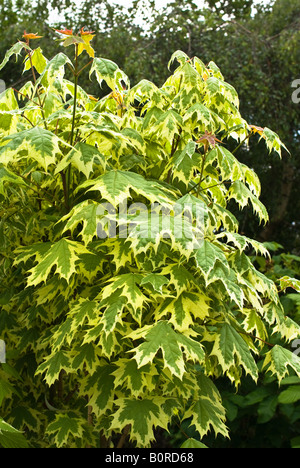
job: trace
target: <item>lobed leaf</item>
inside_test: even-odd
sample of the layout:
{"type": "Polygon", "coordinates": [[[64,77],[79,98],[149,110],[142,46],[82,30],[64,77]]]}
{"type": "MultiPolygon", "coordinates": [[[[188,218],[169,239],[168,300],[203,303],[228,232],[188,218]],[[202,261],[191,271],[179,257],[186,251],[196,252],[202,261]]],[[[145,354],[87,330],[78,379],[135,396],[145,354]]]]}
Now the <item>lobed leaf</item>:
{"type": "Polygon", "coordinates": [[[166,321],[159,321],[154,325],[147,325],[127,335],[132,339],[143,338],[144,341],[137,347],[130,351],[134,353],[134,359],[136,359],[139,368],[153,361],[154,358],[160,349],[162,352],[164,364],[175,376],[178,376],[181,380],[185,371],[185,360],[191,360],[195,362],[203,362],[204,356],[204,352],[202,346],[196,341],[182,334],[175,332],[170,324],[166,321]]]}

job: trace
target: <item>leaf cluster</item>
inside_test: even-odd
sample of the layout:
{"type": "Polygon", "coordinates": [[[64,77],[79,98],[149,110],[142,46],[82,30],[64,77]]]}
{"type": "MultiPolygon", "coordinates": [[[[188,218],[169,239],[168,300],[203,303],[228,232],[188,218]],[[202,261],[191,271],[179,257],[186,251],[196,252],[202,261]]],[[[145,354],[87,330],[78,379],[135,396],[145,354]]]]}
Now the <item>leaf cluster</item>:
{"type": "MultiPolygon", "coordinates": [[[[98,101],[80,86],[81,68],[77,41],[65,44],[75,46],[75,61],[61,52],[48,61],[40,48],[32,49],[28,42],[20,41],[6,53],[0,69],[16,54],[26,53],[25,71],[30,70],[33,78],[18,90],[8,89],[0,95],[0,233],[2,252],[0,263],[1,295],[0,337],[7,342],[8,367],[1,368],[0,387],[5,396],[4,419],[18,429],[26,430],[33,446],[77,447],[118,445],[115,435],[124,432],[137,447],[149,447],[154,439],[153,427],[167,429],[175,417],[194,426],[200,439],[210,431],[227,437],[226,414],[215,380],[223,375],[238,388],[245,373],[257,382],[259,371],[256,359],[263,354],[263,370],[270,371],[280,382],[291,370],[300,375],[300,359],[280,344],[265,352],[264,344],[274,332],[289,342],[299,333],[298,324],[285,316],[275,282],[260,272],[248,256],[249,251],[264,257],[270,255],[264,245],[239,233],[238,221],[227,206],[234,201],[240,210],[249,205],[261,224],[268,221],[268,212],[259,199],[261,188],[257,175],[227,148],[227,141],[235,141],[237,146],[251,138],[255,130],[240,114],[238,95],[213,61],[205,64],[197,57],[190,58],[183,51],[175,51],[168,64],[177,66],[160,88],[145,78],[132,87],[128,78],[114,61],[93,56],[90,48],[83,48],[92,58],[89,69],[90,77],[110,88],[110,93],[98,101]],[[73,75],[73,81],[64,77],[67,67],[73,75]]],[[[277,134],[265,127],[258,131],[268,150],[280,153],[283,145],[277,134]]]]}

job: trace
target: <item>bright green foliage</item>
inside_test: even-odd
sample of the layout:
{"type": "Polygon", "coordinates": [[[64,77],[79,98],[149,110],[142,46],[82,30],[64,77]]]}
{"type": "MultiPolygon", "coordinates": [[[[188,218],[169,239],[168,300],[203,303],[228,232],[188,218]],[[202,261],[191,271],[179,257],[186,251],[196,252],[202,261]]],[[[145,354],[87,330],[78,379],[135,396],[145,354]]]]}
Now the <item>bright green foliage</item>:
{"type": "Polygon", "coordinates": [[[0,417],[0,446],[3,448],[28,448],[28,445],[24,435],[2,419],[0,417]]]}
{"type": "Polygon", "coordinates": [[[207,446],[200,442],[195,439],[191,438],[189,438],[182,444],[180,448],[208,448],[207,446]]]}
{"type": "MultiPolygon", "coordinates": [[[[24,85],[20,94],[8,90],[0,97],[3,107],[0,113],[0,208],[1,212],[0,233],[2,252],[0,263],[1,287],[0,337],[7,341],[8,361],[14,372],[1,371],[0,384],[7,388],[3,418],[26,432],[32,446],[75,447],[97,445],[100,433],[102,446],[118,444],[117,435],[123,432],[136,447],[149,447],[155,437],[154,430],[158,426],[167,430],[174,417],[189,421],[201,438],[210,431],[227,437],[226,416],[216,379],[224,374],[238,388],[244,375],[249,374],[256,382],[259,372],[255,358],[262,353],[261,343],[276,331],[289,342],[300,331],[294,321],[285,318],[275,283],[257,270],[247,255],[251,247],[258,255],[269,256],[265,246],[238,233],[238,222],[227,206],[234,200],[240,209],[250,206],[261,222],[267,222],[269,215],[259,199],[260,183],[255,173],[226,148],[226,141],[232,138],[239,143],[252,134],[252,129],[240,114],[237,92],[224,79],[216,64],[211,62],[206,66],[196,57],[191,59],[178,50],[170,59],[179,65],[160,89],[145,79],[131,88],[128,79],[115,63],[103,58],[91,59],[90,76],[108,85],[112,92],[97,102],[77,85],[80,77],[78,45],[83,43],[79,36],[71,36],[64,45],[75,44],[75,64],[61,53],[48,62],[39,48],[33,51],[27,46],[26,73],[30,68],[29,57],[38,76],[33,83],[24,85]],[[74,72],[74,84],[64,78],[67,66],[74,72]],[[18,418],[16,408],[26,407],[28,414],[18,418]],[[7,118],[9,112],[18,116],[16,120],[7,118]]],[[[291,367],[300,377],[300,359],[288,350],[278,345],[265,354],[265,366],[281,380],[291,367]]],[[[281,143],[275,134],[265,128],[266,147],[280,152],[281,143]]],[[[13,48],[4,59],[3,67],[13,53],[22,51],[19,46],[13,48]]],[[[91,57],[90,38],[85,43],[91,57]]]]}

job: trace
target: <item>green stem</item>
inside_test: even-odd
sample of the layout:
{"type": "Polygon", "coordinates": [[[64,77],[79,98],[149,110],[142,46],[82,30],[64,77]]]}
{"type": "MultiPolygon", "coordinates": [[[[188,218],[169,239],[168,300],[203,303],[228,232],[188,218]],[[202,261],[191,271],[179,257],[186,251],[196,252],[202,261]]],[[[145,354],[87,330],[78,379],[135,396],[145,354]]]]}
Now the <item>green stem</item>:
{"type": "MultiPolygon", "coordinates": [[[[74,135],[76,115],[77,102],[78,80],[78,44],[75,44],[75,68],[73,72],[74,76],[74,89],[73,106],[73,110],[72,123],[70,137],[70,145],[73,146],[74,140],[74,135]]],[[[71,165],[69,165],[66,171],[65,177],[63,177],[64,191],[66,210],[69,211],[70,207],[70,195],[71,173],[71,165]]]]}
{"type": "MultiPolygon", "coordinates": [[[[182,131],[181,127],[178,134],[174,136],[172,144],[171,154],[170,155],[170,159],[171,159],[177,150],[180,140],[182,131]]],[[[166,182],[169,183],[170,183],[170,179],[172,174],[172,168],[170,168],[168,172],[166,182]]]]}
{"type": "Polygon", "coordinates": [[[82,73],[84,69],[88,67],[93,61],[94,60],[91,60],[78,71],[77,76],[78,76],[82,73]]]}
{"type": "Polygon", "coordinates": [[[73,110],[72,125],[71,129],[70,144],[73,145],[74,135],[75,124],[76,112],[77,100],[78,80],[78,44],[75,44],[75,62],[74,81],[74,93],[73,110]]]}
{"type": "Polygon", "coordinates": [[[252,133],[251,131],[240,143],[232,152],[233,155],[244,143],[247,139],[249,139],[252,133]]]}
{"type": "Polygon", "coordinates": [[[202,161],[201,170],[199,178],[198,186],[197,191],[197,197],[198,197],[200,192],[200,188],[202,180],[204,169],[204,168],[206,157],[208,150],[208,145],[206,142],[204,145],[204,152],[202,161]]]}
{"type": "MultiPolygon", "coordinates": [[[[43,105],[39,94],[39,90],[36,88],[37,93],[37,97],[41,111],[42,116],[44,124],[45,129],[48,130],[48,129],[44,112],[43,107],[43,105]]],[[[31,51],[29,49],[28,54],[28,55],[30,62],[33,78],[35,86],[37,81],[35,73],[31,55],[31,51]]]]}
{"type": "Polygon", "coordinates": [[[123,448],[123,446],[128,435],[130,431],[130,424],[127,424],[123,430],[122,434],[119,441],[117,445],[117,448],[123,448]]]}

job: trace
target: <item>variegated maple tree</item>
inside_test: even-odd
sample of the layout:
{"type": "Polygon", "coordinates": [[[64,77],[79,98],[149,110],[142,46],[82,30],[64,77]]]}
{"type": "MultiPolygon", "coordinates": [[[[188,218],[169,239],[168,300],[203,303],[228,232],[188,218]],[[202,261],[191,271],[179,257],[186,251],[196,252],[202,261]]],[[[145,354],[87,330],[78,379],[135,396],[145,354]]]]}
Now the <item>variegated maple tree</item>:
{"type": "Polygon", "coordinates": [[[0,338],[6,342],[7,360],[0,370],[1,417],[15,428],[23,430],[32,447],[122,447],[126,438],[136,447],[150,447],[156,426],[167,430],[172,422],[188,420],[202,438],[210,429],[227,437],[226,416],[216,380],[224,375],[238,388],[243,375],[248,374],[256,381],[261,371],[274,373],[280,380],[291,370],[300,376],[300,359],[288,349],[276,344],[276,336],[289,341],[299,335],[299,327],[283,313],[277,285],[257,270],[247,253],[269,256],[263,245],[240,234],[238,222],[227,205],[235,201],[240,210],[250,205],[260,222],[267,222],[268,214],[260,199],[260,183],[256,173],[225,147],[229,139],[236,140],[237,148],[256,133],[265,140],[268,150],[281,152],[282,142],[272,130],[248,124],[240,114],[237,91],[227,83],[215,63],[206,64],[179,51],[173,54],[169,65],[177,62],[177,68],[160,88],[145,79],[131,87],[128,77],[115,63],[105,58],[96,58],[91,44],[93,33],[82,29],[77,35],[71,30],[58,31],[65,47],[72,46],[75,50],[74,62],[61,52],[48,61],[39,47],[31,48],[37,34],[27,34],[8,51],[0,69],[14,56],[25,54],[24,72],[32,75],[20,90],[8,89],[0,95],[0,230],[1,248],[0,271],[0,338]],[[112,92],[97,100],[80,87],[80,74],[89,67],[91,79],[106,83],[112,92]],[[265,355],[263,369],[258,369],[256,357],[265,355]],[[83,52],[89,55],[89,62],[81,62],[83,52]],[[66,80],[66,68],[70,69],[72,80],[66,80]]]}

